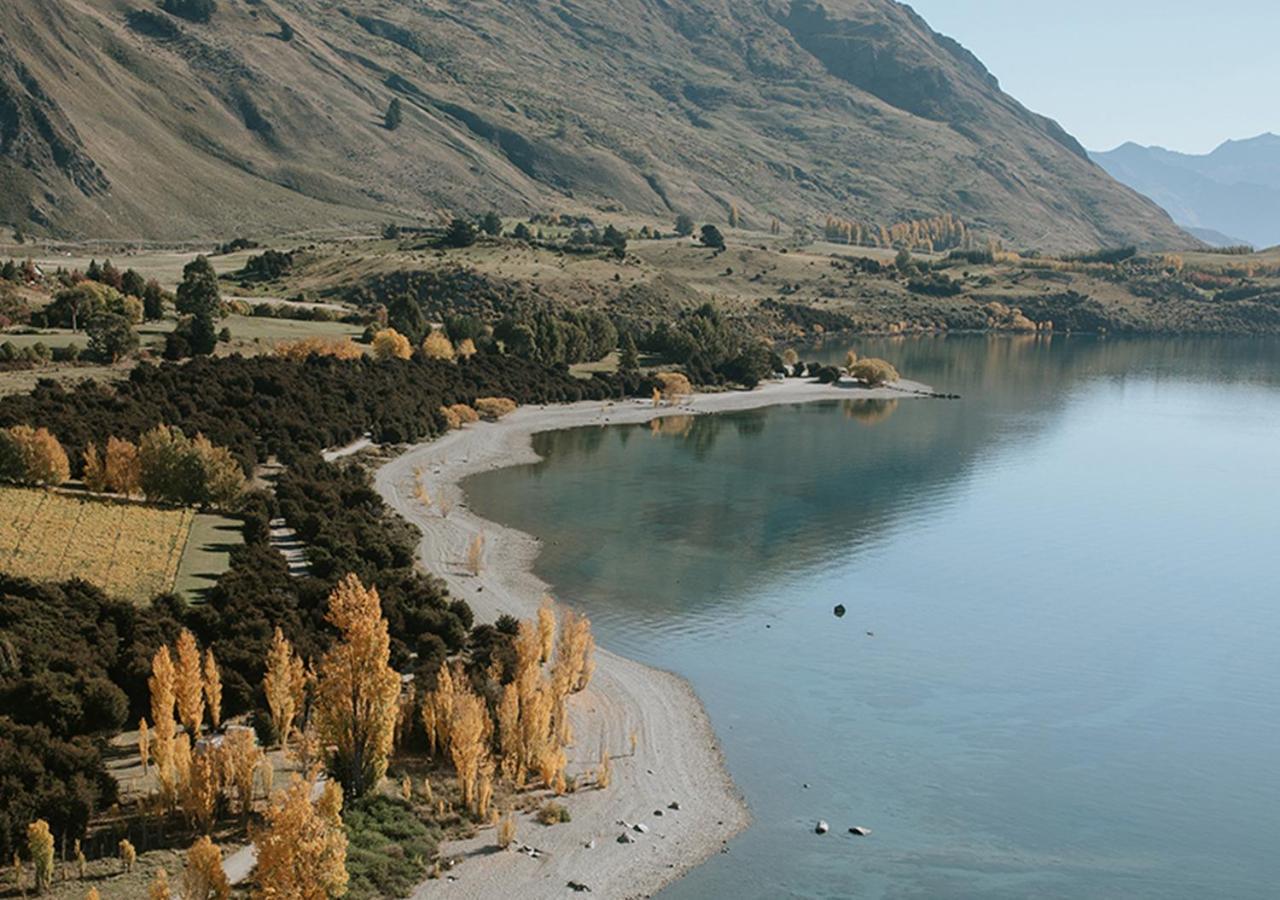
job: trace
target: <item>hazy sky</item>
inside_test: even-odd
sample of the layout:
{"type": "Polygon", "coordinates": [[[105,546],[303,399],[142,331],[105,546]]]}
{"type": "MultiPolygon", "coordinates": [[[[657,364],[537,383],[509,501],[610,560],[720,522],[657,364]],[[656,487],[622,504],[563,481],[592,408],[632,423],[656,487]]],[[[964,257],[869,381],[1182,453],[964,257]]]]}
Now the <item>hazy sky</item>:
{"type": "Polygon", "coordinates": [[[1107,150],[1128,140],[1189,152],[1205,153],[1226,139],[1251,137],[1266,131],[1280,132],[1280,105],[1275,94],[1280,85],[1280,0],[1027,0],[907,0],[937,31],[954,37],[981,58],[1007,91],[1031,109],[1056,119],[1090,150],[1107,150]]]}

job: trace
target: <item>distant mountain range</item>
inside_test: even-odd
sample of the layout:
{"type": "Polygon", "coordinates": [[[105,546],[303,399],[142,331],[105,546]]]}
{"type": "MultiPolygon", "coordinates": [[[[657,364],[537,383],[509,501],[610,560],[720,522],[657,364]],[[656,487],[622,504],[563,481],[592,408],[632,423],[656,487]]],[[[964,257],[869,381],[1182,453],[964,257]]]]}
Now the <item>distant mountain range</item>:
{"type": "Polygon", "coordinates": [[[1205,242],[1219,245],[1248,243],[1262,249],[1280,244],[1280,136],[1269,133],[1251,139],[1227,141],[1207,155],[1193,155],[1129,143],[1107,152],[1091,153],[1091,157],[1117,179],[1162,205],[1180,225],[1205,242]]]}
{"type": "Polygon", "coordinates": [[[1182,247],[1191,241],[1158,206],[1109,177],[1058,124],[1021,106],[970,51],[934,31],[906,5],[888,0],[351,0],[0,0],[0,220],[37,234],[169,240],[367,226],[391,219],[437,222],[452,212],[635,214],[673,220],[676,212],[724,224],[734,209],[746,227],[820,228],[828,216],[878,226],[954,213],[974,231],[1022,248],[1079,249],[1123,245],[1182,247]],[[401,101],[401,119],[384,118],[393,97],[401,101]]]}

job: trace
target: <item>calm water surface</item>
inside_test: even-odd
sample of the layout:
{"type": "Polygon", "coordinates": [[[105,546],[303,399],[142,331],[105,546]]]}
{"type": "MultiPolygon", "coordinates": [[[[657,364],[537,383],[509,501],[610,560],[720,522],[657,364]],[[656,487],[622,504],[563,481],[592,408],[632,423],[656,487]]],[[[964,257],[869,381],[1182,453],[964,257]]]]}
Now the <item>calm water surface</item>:
{"type": "Polygon", "coordinates": [[[590,613],[603,645],[687,676],[705,702],[756,823],[721,854],[667,891],[664,898],[866,897],[1275,898],[1280,892],[1280,487],[1280,344],[1242,341],[951,338],[864,342],[861,349],[893,359],[906,375],[964,395],[964,400],[804,405],[637,427],[582,429],[538,436],[541,464],[477,476],[466,485],[475,509],[544,539],[539,574],[590,613]],[[811,833],[818,817],[831,822],[831,835],[811,833]],[[850,825],[870,826],[872,837],[849,837],[850,825]]]}

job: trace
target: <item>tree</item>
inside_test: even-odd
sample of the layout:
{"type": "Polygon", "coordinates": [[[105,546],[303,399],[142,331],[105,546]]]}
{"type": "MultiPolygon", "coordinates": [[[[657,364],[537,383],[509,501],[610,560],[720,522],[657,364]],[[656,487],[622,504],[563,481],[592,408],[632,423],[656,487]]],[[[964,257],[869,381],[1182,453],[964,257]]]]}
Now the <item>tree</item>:
{"type": "Polygon", "coordinates": [[[139,298],[143,298],[147,283],[140,273],[130,267],[122,274],[120,290],[125,294],[139,298]]]}
{"type": "Polygon", "coordinates": [[[100,493],[107,490],[107,480],[105,472],[105,465],[95,444],[91,443],[85,449],[83,460],[83,481],[87,489],[95,493],[100,493]]]}
{"type": "Polygon", "coordinates": [[[208,836],[203,836],[192,845],[187,854],[187,864],[183,879],[183,900],[226,900],[230,895],[230,887],[222,863],[221,852],[208,836]]]}
{"type": "Polygon", "coordinates": [[[37,819],[27,827],[27,842],[28,852],[33,862],[35,873],[35,886],[37,893],[44,893],[52,886],[54,871],[54,840],[47,822],[43,819],[37,819]]]}
{"type": "Polygon", "coordinates": [[[208,716],[213,730],[218,730],[221,724],[222,687],[220,672],[215,657],[211,648],[207,648],[204,655],[203,674],[203,689],[208,716]]]}
{"type": "Polygon", "coordinates": [[[439,241],[440,246],[451,248],[464,248],[473,245],[477,238],[476,228],[471,222],[460,217],[455,217],[446,232],[439,241]]]}
{"type": "Polygon", "coordinates": [[[171,892],[169,887],[167,875],[164,869],[158,869],[150,883],[149,882],[147,896],[148,900],[171,900],[171,892]]]}
{"type": "Polygon", "coordinates": [[[453,361],[455,357],[455,350],[453,345],[445,334],[439,331],[432,331],[425,339],[422,346],[423,354],[429,359],[435,359],[447,361],[453,361]]]}
{"type": "Polygon", "coordinates": [[[147,281],[140,295],[143,302],[144,316],[145,321],[154,321],[162,319],[164,315],[166,302],[170,302],[169,296],[155,279],[147,281]]]}
{"type": "Polygon", "coordinates": [[[736,203],[731,203],[728,218],[728,223],[730,228],[739,228],[741,221],[740,213],[736,203]]]}
{"type": "Polygon", "coordinates": [[[707,224],[702,227],[700,235],[700,239],[702,244],[707,247],[719,250],[725,249],[725,241],[723,236],[717,227],[711,224],[707,224]]]}
{"type": "Polygon", "coordinates": [[[396,97],[391,100],[384,117],[384,125],[386,129],[394,131],[400,127],[403,117],[402,103],[400,98],[396,97]]]}
{"type": "Polygon", "coordinates": [[[501,235],[502,231],[502,220],[499,214],[494,211],[489,211],[481,218],[480,229],[486,234],[496,237],[501,235]]]}
{"type": "Polygon", "coordinates": [[[378,332],[373,339],[373,349],[376,360],[383,361],[394,359],[408,360],[412,355],[412,348],[408,339],[394,329],[389,328],[378,332]]]}
{"type": "Polygon", "coordinates": [[[193,22],[201,23],[208,22],[216,10],[216,0],[162,0],[161,7],[167,12],[193,22]]]}
{"type": "Polygon", "coordinates": [[[301,711],[305,688],[305,674],[302,661],[295,653],[280,628],[276,626],[267,657],[263,688],[274,729],[282,747],[287,746],[295,716],[301,711]]]}
{"type": "Polygon", "coordinates": [[[184,266],[182,282],[178,286],[176,297],[176,309],[184,315],[205,316],[211,319],[222,316],[222,305],[217,275],[206,256],[200,255],[184,266]]]}
{"type": "Polygon", "coordinates": [[[371,790],[384,775],[394,739],[401,679],[389,665],[390,649],[387,621],[382,616],[380,598],[375,588],[365,588],[354,574],[346,576],[331,593],[326,619],[340,634],[317,668],[316,722],[323,742],[333,747],[330,767],[349,797],[359,797],[371,790]]]}
{"type": "Polygon", "coordinates": [[[140,341],[129,320],[126,316],[114,313],[105,312],[96,314],[89,319],[85,329],[89,339],[89,349],[100,359],[106,360],[113,364],[138,348],[140,341]]]}
{"type": "Polygon", "coordinates": [[[633,372],[639,370],[639,357],[638,350],[634,338],[630,332],[627,332],[623,338],[620,360],[619,364],[621,371],[628,372],[633,372]]]}
{"type": "Polygon", "coordinates": [[[688,215],[684,214],[680,214],[675,221],[675,228],[676,234],[682,237],[687,237],[693,235],[695,228],[695,221],[688,215]]]}
{"type": "Polygon", "coordinates": [[[45,428],[34,429],[29,426],[20,425],[0,430],[0,480],[7,480],[26,485],[61,485],[70,478],[69,460],[60,442],[45,428]]]}
{"type": "Polygon", "coordinates": [[[107,487],[114,492],[130,496],[138,494],[141,490],[141,468],[138,447],[131,442],[119,439],[114,436],[108,439],[104,463],[104,474],[107,487]]]}
{"type": "Polygon", "coordinates": [[[175,728],[174,716],[176,675],[168,646],[162,645],[156,652],[152,660],[152,673],[148,680],[150,699],[150,708],[154,733],[151,750],[163,792],[169,794],[177,784],[172,771],[175,728]]]}
{"type": "Polygon", "coordinates": [[[895,267],[901,272],[905,274],[911,271],[915,268],[912,255],[907,247],[902,247],[898,252],[895,258],[895,267]]]}
{"type": "Polygon", "coordinates": [[[194,636],[190,630],[182,629],[176,644],[176,658],[174,689],[179,719],[193,739],[199,736],[205,712],[204,687],[200,653],[194,636]]]}
{"type": "Polygon", "coordinates": [[[313,803],[311,797],[316,783],[295,775],[288,788],[276,794],[266,814],[264,825],[251,833],[257,851],[257,884],[253,896],[256,900],[276,900],[283,897],[292,900],[323,900],[344,895],[348,879],[346,868],[347,840],[341,817],[342,793],[333,782],[327,782],[319,799],[313,803]]]}

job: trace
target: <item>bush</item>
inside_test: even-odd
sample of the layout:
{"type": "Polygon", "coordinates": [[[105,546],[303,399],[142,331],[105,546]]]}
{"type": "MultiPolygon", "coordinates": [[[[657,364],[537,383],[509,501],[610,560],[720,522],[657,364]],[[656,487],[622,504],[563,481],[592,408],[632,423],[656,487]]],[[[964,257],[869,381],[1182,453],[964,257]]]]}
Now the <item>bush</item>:
{"type": "Polygon", "coordinates": [[[440,836],[439,830],[425,825],[405,802],[378,795],[357,802],[342,810],[348,842],[346,866],[350,878],[347,897],[356,899],[408,896],[424,878],[435,857],[440,836]]]}
{"type": "Polygon", "coordinates": [[[851,376],[873,387],[896,382],[900,380],[899,374],[891,364],[881,359],[875,358],[865,358],[857,361],[850,371],[851,376]]]}
{"type": "Polygon", "coordinates": [[[217,8],[215,0],[162,0],[161,8],[175,16],[199,23],[208,22],[217,8]]]}
{"type": "Polygon", "coordinates": [[[474,406],[477,413],[486,420],[495,421],[515,411],[517,405],[515,401],[509,398],[501,397],[483,397],[476,400],[474,406]]]}
{"type": "Polygon", "coordinates": [[[566,807],[553,801],[548,801],[538,810],[537,819],[542,825],[551,826],[557,824],[571,822],[571,817],[569,811],[566,807]]]}

